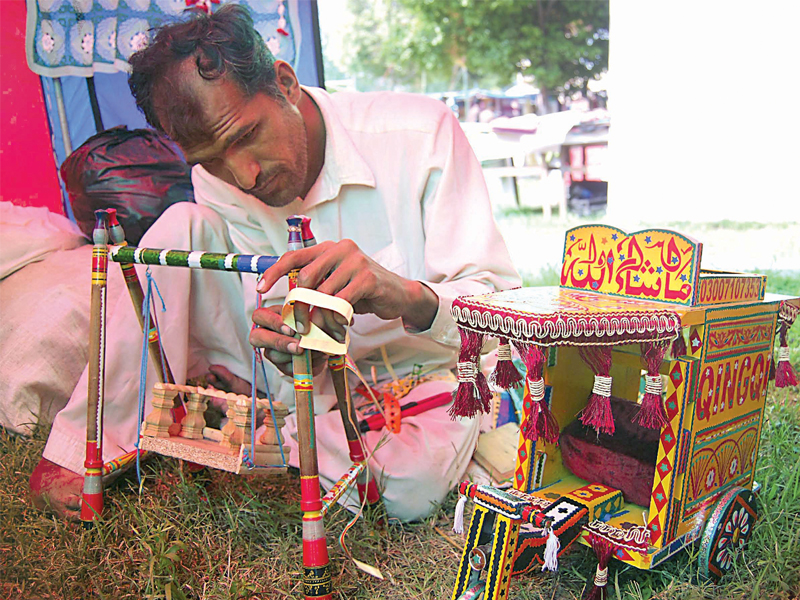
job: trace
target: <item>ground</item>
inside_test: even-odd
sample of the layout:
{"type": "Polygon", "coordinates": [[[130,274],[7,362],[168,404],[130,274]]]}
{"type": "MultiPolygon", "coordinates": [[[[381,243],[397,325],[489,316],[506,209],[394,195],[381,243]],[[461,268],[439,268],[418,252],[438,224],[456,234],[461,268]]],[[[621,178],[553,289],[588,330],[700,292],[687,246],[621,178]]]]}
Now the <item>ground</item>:
{"type": "MultiPolygon", "coordinates": [[[[143,598],[254,599],[301,598],[301,521],[298,477],[290,475],[273,479],[245,479],[218,472],[188,476],[176,461],[160,458],[145,466],[142,487],[129,475],[107,490],[105,518],[90,530],[35,511],[27,500],[27,479],[42,452],[47,431],[42,427],[30,441],[0,433],[0,599],[139,599],[143,598]]],[[[610,598],[751,598],[797,599],[800,588],[800,416],[800,392],[771,389],[756,478],[764,486],[760,494],[760,517],[747,551],[736,559],[733,571],[717,586],[696,582],[697,547],[680,553],[651,573],[612,562],[609,577],[610,598]]],[[[356,559],[379,567],[385,579],[380,581],[358,570],[337,541],[351,516],[337,507],[326,520],[334,583],[342,599],[449,599],[463,539],[450,532],[456,494],[451,494],[426,522],[403,526],[392,523],[382,530],[368,519],[360,519],[345,536],[346,546],[356,559]]],[[[787,293],[800,289],[800,279],[783,250],[793,247],[795,260],[800,232],[797,225],[767,228],[728,224],[721,227],[688,224],[677,228],[706,243],[706,254],[731,261],[719,267],[769,271],[771,291],[787,293]],[[749,263],[754,242],[776,249],[749,263]]],[[[565,224],[544,222],[535,212],[499,208],[498,222],[510,241],[512,255],[529,283],[555,284],[553,262],[557,261],[565,224]]],[[[510,596],[513,600],[579,598],[595,570],[595,558],[587,548],[575,547],[563,558],[558,573],[535,573],[513,581],[510,596]]],[[[800,367],[800,335],[795,331],[790,341],[795,368],[800,367]]]]}

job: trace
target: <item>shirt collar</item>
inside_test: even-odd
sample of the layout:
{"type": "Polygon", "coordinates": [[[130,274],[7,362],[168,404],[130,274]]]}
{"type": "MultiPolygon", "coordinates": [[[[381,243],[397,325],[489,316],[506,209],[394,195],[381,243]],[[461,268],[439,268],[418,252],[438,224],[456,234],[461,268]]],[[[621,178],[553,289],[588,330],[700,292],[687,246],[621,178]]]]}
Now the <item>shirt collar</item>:
{"type": "Polygon", "coordinates": [[[308,208],[336,198],[344,185],[360,185],[374,188],[376,184],[374,174],[355,145],[349,132],[339,118],[330,95],[325,91],[318,88],[302,87],[319,107],[326,130],[324,162],[321,172],[303,202],[303,207],[308,208]]]}

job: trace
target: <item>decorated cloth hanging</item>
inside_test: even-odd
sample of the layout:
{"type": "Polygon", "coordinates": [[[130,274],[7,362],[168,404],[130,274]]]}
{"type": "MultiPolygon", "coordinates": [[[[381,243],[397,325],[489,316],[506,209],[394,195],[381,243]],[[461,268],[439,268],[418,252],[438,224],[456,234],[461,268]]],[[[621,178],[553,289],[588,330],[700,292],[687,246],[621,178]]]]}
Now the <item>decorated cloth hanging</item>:
{"type": "MultiPolygon", "coordinates": [[[[529,370],[538,369],[540,374],[531,373],[526,377],[529,394],[534,398],[540,397],[542,356],[541,348],[562,345],[599,348],[587,352],[609,357],[600,377],[607,377],[610,366],[610,347],[616,344],[647,342],[668,342],[678,337],[680,330],[680,320],[676,312],[654,302],[630,302],[623,298],[591,295],[581,291],[558,288],[520,288],[496,293],[462,297],[453,302],[451,313],[459,328],[462,342],[458,365],[459,386],[450,413],[453,418],[472,416],[489,410],[490,391],[479,365],[480,350],[486,335],[498,338],[503,347],[507,341],[513,343],[529,370]],[[532,346],[541,349],[532,353],[527,352],[532,346]]],[[[558,427],[543,402],[539,401],[536,412],[535,426],[526,429],[529,439],[545,438],[549,441],[557,438],[558,427]]],[[[519,381],[509,368],[510,348],[499,351],[497,372],[491,376],[499,388],[519,381]]],[[[605,431],[613,431],[613,420],[602,410],[605,404],[601,402],[594,412],[586,412],[587,423],[595,423],[605,431]]],[[[597,391],[601,400],[610,394],[609,379],[599,379],[597,391]]]]}
{"type": "MultiPolygon", "coordinates": [[[[48,0],[26,0],[29,15],[26,33],[26,53],[30,69],[39,75],[51,77],[71,76],[90,77],[97,73],[110,73],[129,70],[128,60],[133,53],[146,47],[155,28],[181,17],[187,8],[207,12],[216,11],[226,0],[153,0],[133,2],[74,0],[68,2],[48,0]]],[[[249,2],[248,8],[252,15],[255,27],[274,56],[289,63],[297,70],[303,34],[300,29],[299,0],[282,0],[274,2],[249,2]]]]}

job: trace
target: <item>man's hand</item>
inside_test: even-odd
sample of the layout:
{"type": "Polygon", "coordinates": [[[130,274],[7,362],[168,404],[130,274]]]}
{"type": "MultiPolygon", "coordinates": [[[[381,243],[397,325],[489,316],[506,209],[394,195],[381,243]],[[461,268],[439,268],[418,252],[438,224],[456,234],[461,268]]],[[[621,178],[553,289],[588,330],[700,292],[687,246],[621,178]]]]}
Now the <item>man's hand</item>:
{"type": "MultiPolygon", "coordinates": [[[[297,280],[298,287],[308,288],[344,299],[352,305],[357,314],[374,314],[384,320],[402,318],[405,325],[421,331],[429,328],[438,310],[438,298],[432,290],[418,281],[408,280],[384,268],[362,252],[352,239],[338,242],[324,242],[312,247],[285,253],[274,265],[265,271],[257,287],[258,292],[267,292],[279,279],[295,269],[300,269],[297,280]]],[[[327,310],[314,310],[309,316],[309,306],[302,303],[295,303],[295,318],[299,333],[308,332],[309,318],[339,341],[344,341],[344,319],[339,315],[327,310]]]]}
{"type": "Polygon", "coordinates": [[[252,392],[252,384],[249,382],[235,375],[223,365],[210,365],[206,377],[207,382],[216,389],[227,392],[250,396],[252,392]]]}
{"type": "MultiPolygon", "coordinates": [[[[292,376],[292,357],[300,355],[305,351],[299,347],[299,342],[291,328],[284,324],[281,318],[281,305],[274,305],[269,307],[256,309],[253,314],[253,321],[258,327],[252,330],[249,337],[249,341],[253,346],[264,349],[263,355],[270,361],[283,373],[292,376]]],[[[326,358],[324,354],[317,352],[312,352],[313,374],[318,374],[324,367],[326,358]]]]}

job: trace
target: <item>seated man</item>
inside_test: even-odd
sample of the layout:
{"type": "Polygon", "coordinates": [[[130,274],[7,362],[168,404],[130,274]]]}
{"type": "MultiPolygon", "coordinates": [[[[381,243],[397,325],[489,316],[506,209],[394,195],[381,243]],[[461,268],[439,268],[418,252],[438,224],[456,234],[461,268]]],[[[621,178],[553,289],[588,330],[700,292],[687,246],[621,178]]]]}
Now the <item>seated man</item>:
{"type": "MultiPolygon", "coordinates": [[[[365,373],[375,372],[379,381],[409,375],[416,364],[429,374],[453,368],[460,336],[448,312],[453,298],[520,285],[493,219],[481,170],[455,118],[443,103],[420,96],[386,93],[329,93],[300,86],[290,65],[272,58],[244,8],[228,4],[211,16],[203,15],[161,29],[150,46],[131,58],[130,87],[149,123],[176,141],[192,165],[196,204],[180,203],[167,210],[143,237],[140,246],[284,256],[257,283],[255,275],[156,267],[151,271],[168,308],[158,315],[161,337],[177,383],[210,371],[216,384],[236,387],[250,377],[251,343],[265,350],[270,388],[276,398],[293,407],[291,358],[302,351],[279,317],[279,306],[287,292],[286,272],[300,267],[298,285],[344,298],[356,308],[349,353],[365,373]],[[310,216],[319,245],[287,253],[286,217],[298,213],[310,216]],[[267,297],[262,307],[256,307],[256,289],[267,297]]],[[[402,430],[372,455],[370,465],[381,486],[388,513],[406,521],[425,517],[462,475],[476,445],[477,421],[450,421],[446,406],[404,420],[402,430]]],[[[129,300],[124,297],[110,313],[107,333],[104,461],[133,449],[136,440],[141,332],[129,300]]],[[[43,458],[30,479],[35,502],[71,515],[78,511],[83,469],[88,375],[84,373],[66,408],[56,418],[43,458]]],[[[323,362],[317,360],[315,387],[316,428],[321,482],[329,486],[350,467],[342,424],[323,362]]],[[[416,387],[403,401],[417,400],[455,388],[454,380],[434,377],[416,387]]],[[[335,337],[342,338],[343,325],[329,315],[313,316],[335,337]]],[[[293,449],[290,464],[297,465],[296,426],[291,414],[284,432],[293,449]]],[[[309,313],[298,311],[298,331],[308,328],[309,313]]],[[[382,432],[369,432],[364,441],[373,450],[382,432]]]]}

